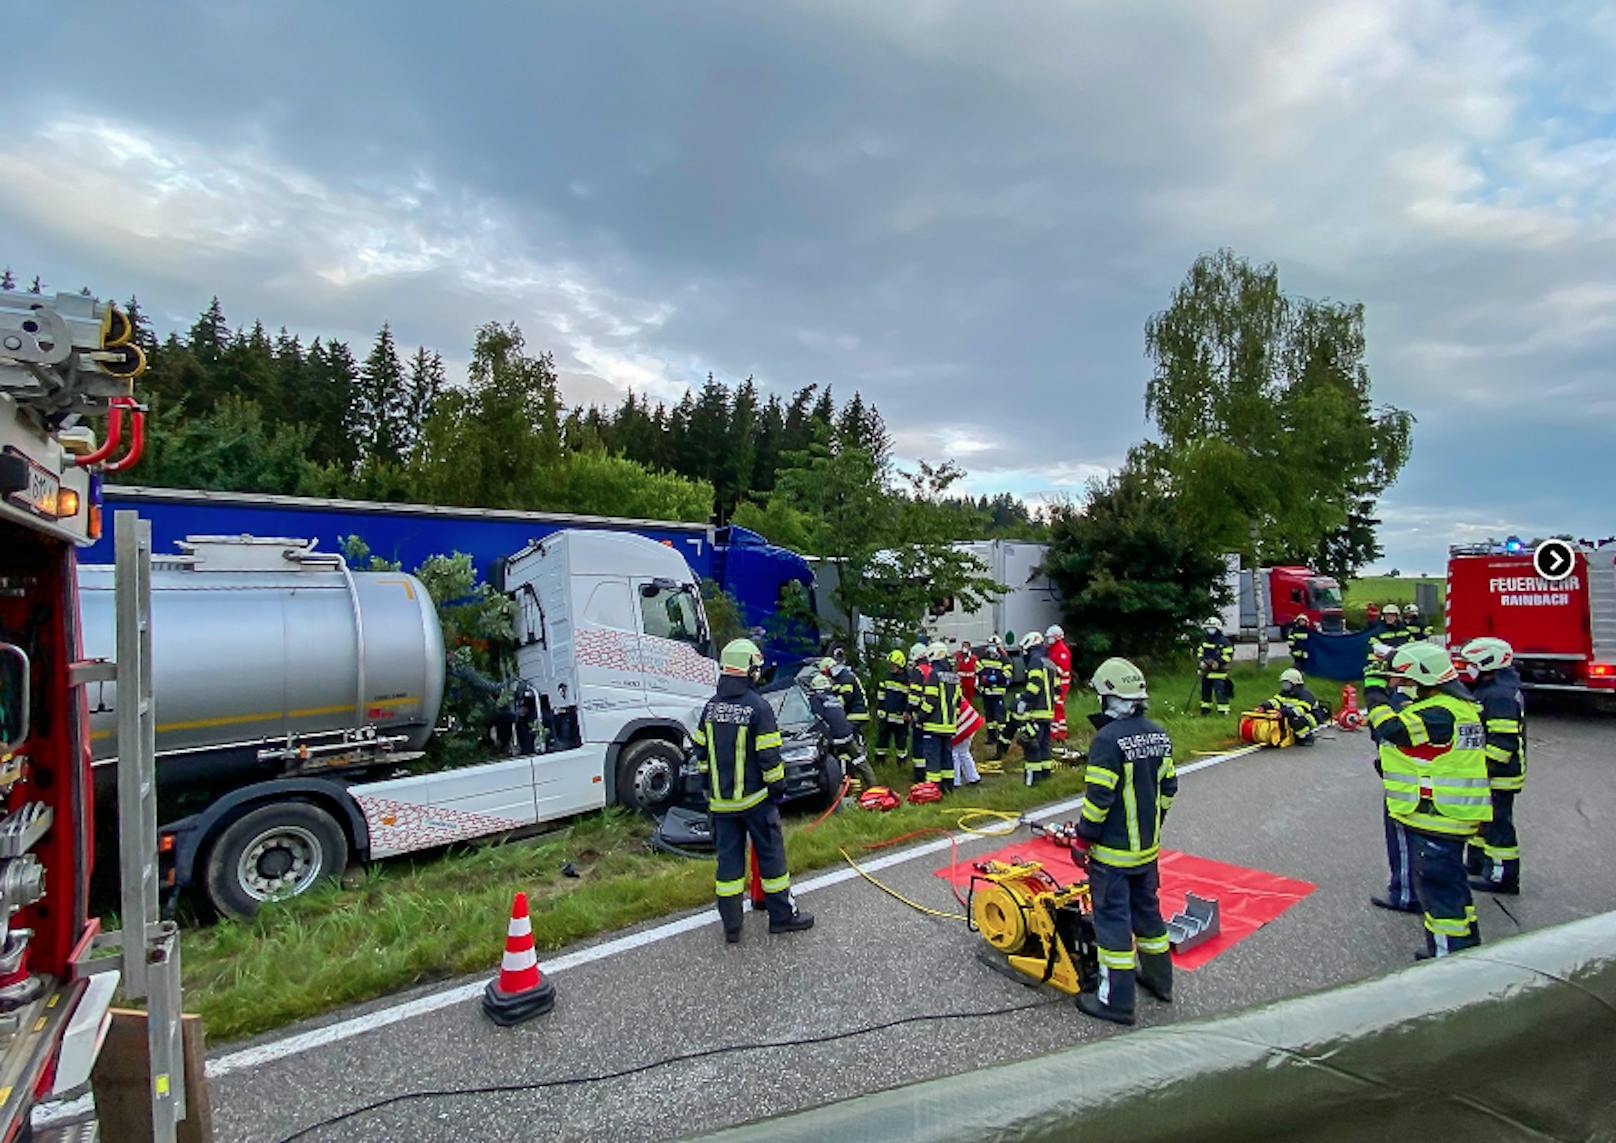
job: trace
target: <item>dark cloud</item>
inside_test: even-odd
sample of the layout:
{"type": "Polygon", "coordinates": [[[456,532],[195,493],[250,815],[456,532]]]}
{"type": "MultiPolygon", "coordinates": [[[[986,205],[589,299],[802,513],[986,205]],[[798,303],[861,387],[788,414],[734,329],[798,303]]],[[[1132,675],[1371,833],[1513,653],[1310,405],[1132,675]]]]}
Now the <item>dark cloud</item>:
{"type": "Polygon", "coordinates": [[[785,389],[813,381],[873,396],[908,452],[955,456],[976,470],[975,486],[1031,494],[1079,486],[1143,434],[1141,328],[1199,252],[1221,245],[1279,264],[1288,289],[1366,302],[1377,392],[1421,416],[1415,461],[1387,507],[1391,561],[1438,563],[1445,522],[1578,519],[1616,393],[1607,365],[1616,342],[1610,58],[1616,24],[1598,7],[1535,12],[1438,0],[1350,0],[1329,4],[988,5],[910,0],[759,5],[736,2],[687,5],[184,4],[125,19],[125,7],[93,3],[54,8],[11,91],[21,118],[0,149],[14,191],[0,199],[5,259],[79,283],[136,290],[181,323],[216,291],[233,314],[364,340],[386,318],[404,339],[461,354],[479,320],[520,320],[534,346],[553,347],[576,399],[604,399],[628,384],[669,395],[710,369],[785,389]],[[136,69],[84,67],[82,49],[111,27],[136,69]],[[1484,444],[1507,459],[1478,467],[1484,444]]]}

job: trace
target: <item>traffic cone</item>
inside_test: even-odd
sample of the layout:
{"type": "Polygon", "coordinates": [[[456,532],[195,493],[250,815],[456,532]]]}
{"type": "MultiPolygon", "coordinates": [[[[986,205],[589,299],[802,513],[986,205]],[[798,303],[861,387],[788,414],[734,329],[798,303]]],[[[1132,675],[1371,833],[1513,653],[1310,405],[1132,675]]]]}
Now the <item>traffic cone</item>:
{"type": "Polygon", "coordinates": [[[483,1012],[497,1025],[508,1027],[549,1011],[554,1006],[556,991],[553,983],[544,980],[537,961],[526,895],[518,891],[514,897],[506,944],[499,975],[486,986],[482,1001],[483,1012]]]}
{"type": "Polygon", "coordinates": [[[753,912],[762,912],[766,906],[766,895],[763,888],[760,868],[755,844],[748,846],[750,868],[748,892],[753,912]]]}

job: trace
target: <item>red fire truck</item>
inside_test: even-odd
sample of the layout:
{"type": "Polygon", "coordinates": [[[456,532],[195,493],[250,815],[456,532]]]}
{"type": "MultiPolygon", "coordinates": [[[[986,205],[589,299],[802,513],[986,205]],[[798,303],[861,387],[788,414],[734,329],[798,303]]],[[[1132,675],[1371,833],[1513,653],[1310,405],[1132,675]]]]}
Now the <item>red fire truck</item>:
{"type": "MultiPolygon", "coordinates": [[[[178,933],[159,917],[149,678],[149,556],[142,560],[142,531],[130,512],[131,539],[120,541],[118,662],[84,661],[80,644],[74,553],[100,534],[99,473],[129,467],[139,458],[144,412],[133,401],[133,380],[145,366],[128,321],[116,308],[87,296],[27,294],[0,290],[0,801],[0,1143],[29,1136],[31,1109],[38,1099],[83,1085],[102,1043],[113,993],[147,1000],[154,1139],[172,1139],[185,1105],[179,1055],[178,933]],[[119,844],[124,932],[103,934],[89,911],[93,811],[86,687],[96,681],[116,681],[120,694],[142,695],[147,701],[120,703],[119,844]],[[98,444],[93,425],[105,426],[98,444]]],[[[94,1130],[81,1125],[75,1138],[94,1138],[94,1130]]]]}
{"type": "Polygon", "coordinates": [[[1511,643],[1523,684],[1537,689],[1616,695],[1616,543],[1597,547],[1572,543],[1573,567],[1561,580],[1545,579],[1533,564],[1536,545],[1510,541],[1504,544],[1459,546],[1450,549],[1445,613],[1448,648],[1455,653],[1470,639],[1489,634],[1511,643]]]}

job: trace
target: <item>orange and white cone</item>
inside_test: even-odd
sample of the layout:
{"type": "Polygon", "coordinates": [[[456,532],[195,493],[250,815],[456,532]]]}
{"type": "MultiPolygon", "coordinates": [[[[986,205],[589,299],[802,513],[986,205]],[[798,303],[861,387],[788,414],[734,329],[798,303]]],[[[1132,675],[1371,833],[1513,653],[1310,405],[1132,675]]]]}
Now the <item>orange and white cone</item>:
{"type": "Polygon", "coordinates": [[[485,1015],[499,1026],[511,1026],[549,1011],[554,1006],[556,991],[553,983],[544,980],[538,964],[526,895],[518,891],[514,897],[500,973],[484,990],[482,1005],[485,1015]]]}

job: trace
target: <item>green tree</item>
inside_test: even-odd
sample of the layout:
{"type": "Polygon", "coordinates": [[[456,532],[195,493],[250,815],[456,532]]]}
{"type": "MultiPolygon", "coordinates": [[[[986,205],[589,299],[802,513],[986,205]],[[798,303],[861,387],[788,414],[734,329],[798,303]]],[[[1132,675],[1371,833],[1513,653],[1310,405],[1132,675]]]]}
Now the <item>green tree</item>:
{"type": "Polygon", "coordinates": [[[407,456],[413,456],[416,452],[423,425],[431,416],[447,384],[444,362],[439,354],[420,346],[410,360],[409,375],[405,390],[405,398],[400,425],[402,451],[407,456]]]}
{"type": "Polygon", "coordinates": [[[1183,524],[1167,490],[1147,473],[1125,466],[1106,480],[1091,482],[1084,507],[1062,506],[1054,510],[1049,550],[1042,567],[1061,592],[1068,636],[1076,660],[1086,670],[1108,655],[1143,657],[1164,655],[1179,648],[1195,624],[1221,603],[1216,592],[1225,570],[1221,552],[1183,524]]]}
{"type": "Polygon", "coordinates": [[[369,354],[361,367],[352,405],[350,432],[358,443],[362,463],[397,465],[402,460],[407,433],[408,398],[403,370],[389,324],[384,323],[369,354]]]}
{"type": "Polygon", "coordinates": [[[338,475],[309,459],[312,431],[304,426],[268,424],[256,403],[237,396],[227,396],[205,415],[169,418],[161,402],[153,402],[144,454],[138,466],[118,478],[127,482],[170,487],[320,496],[332,494],[338,475]]]}
{"type": "Polygon", "coordinates": [[[1347,523],[1349,512],[1390,485],[1409,455],[1413,417],[1399,409],[1372,406],[1361,305],[1286,298],[1273,264],[1256,266],[1227,250],[1198,257],[1166,310],[1151,317],[1145,329],[1146,352],[1155,367],[1146,388],[1146,408],[1159,430],[1160,442],[1139,447],[1131,462],[1167,477],[1175,494],[1178,510],[1211,544],[1258,561],[1312,548],[1347,523]]]}

